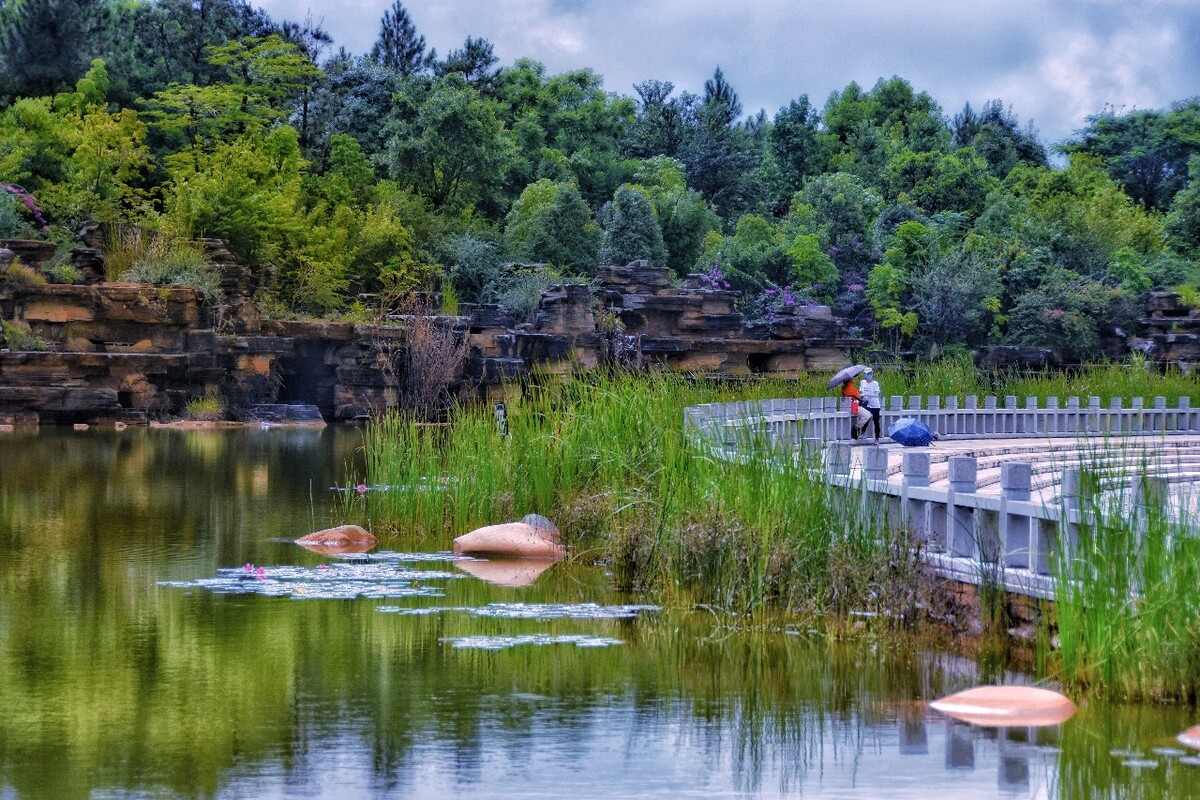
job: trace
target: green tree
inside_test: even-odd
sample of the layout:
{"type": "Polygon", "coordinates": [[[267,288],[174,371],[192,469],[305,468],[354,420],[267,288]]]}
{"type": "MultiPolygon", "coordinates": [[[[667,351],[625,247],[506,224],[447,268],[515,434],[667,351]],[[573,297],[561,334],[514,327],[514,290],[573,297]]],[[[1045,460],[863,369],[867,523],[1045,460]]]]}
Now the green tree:
{"type": "Polygon", "coordinates": [[[0,91],[12,97],[33,97],[50,95],[70,88],[86,70],[91,39],[102,27],[106,3],[101,0],[21,0],[0,5],[0,91]]]}
{"type": "Polygon", "coordinates": [[[935,151],[916,153],[906,149],[889,163],[886,176],[886,185],[890,196],[901,203],[910,203],[930,214],[946,211],[962,212],[974,216],[983,210],[988,193],[998,186],[997,181],[988,171],[987,164],[970,149],[964,149],[948,154],[935,151]]]}
{"type": "Polygon", "coordinates": [[[1189,158],[1200,153],[1200,98],[1175,104],[1169,111],[1135,110],[1122,115],[1111,109],[1088,118],[1088,124],[1078,135],[1078,140],[1069,142],[1061,148],[1068,154],[1085,154],[1096,157],[1110,177],[1146,209],[1167,210],[1176,194],[1187,182],[1189,158]]]}
{"type": "Polygon", "coordinates": [[[429,199],[436,208],[462,207],[476,202],[497,204],[508,166],[515,155],[512,137],[498,116],[494,103],[484,98],[458,74],[434,80],[429,92],[411,114],[399,107],[390,121],[389,161],[393,176],[404,185],[429,199]]]}
{"type": "Polygon", "coordinates": [[[685,276],[694,270],[708,234],[720,230],[721,220],[714,211],[695,190],[688,188],[683,166],[679,161],[663,156],[656,156],[641,163],[633,179],[634,184],[643,190],[650,199],[661,228],[668,254],[667,263],[677,275],[685,276]]]}
{"type": "Polygon", "coordinates": [[[548,263],[565,270],[586,273],[594,271],[601,235],[600,228],[591,217],[591,212],[574,182],[556,183],[543,179],[527,187],[508,214],[505,232],[505,242],[510,254],[518,259],[536,263],[548,263]]]}
{"type": "Polygon", "coordinates": [[[1193,258],[1200,257],[1200,156],[1193,156],[1189,165],[1189,179],[1186,185],[1173,199],[1170,212],[1166,219],[1166,229],[1170,237],[1172,245],[1179,251],[1193,258]]]}
{"type": "Polygon", "coordinates": [[[403,75],[410,75],[424,72],[430,69],[436,59],[436,52],[426,50],[425,37],[419,34],[408,11],[400,0],[394,0],[393,4],[383,15],[380,25],[380,33],[370,53],[370,58],[385,67],[403,75]]]}
{"type": "Polygon", "coordinates": [[[647,260],[652,267],[665,267],[667,263],[667,253],[660,226],[655,216],[651,202],[643,191],[633,186],[622,186],[615,194],[612,201],[605,205],[600,214],[600,219],[604,229],[602,244],[598,257],[600,265],[624,265],[635,260],[647,260]]]}
{"type": "Polygon", "coordinates": [[[952,146],[957,149],[969,148],[987,163],[990,173],[998,178],[1003,178],[1020,163],[1044,167],[1049,166],[1048,155],[1036,132],[1031,125],[1022,130],[1011,109],[1006,109],[999,99],[986,101],[981,112],[976,113],[967,102],[961,113],[954,116],[952,123],[952,146]]]}

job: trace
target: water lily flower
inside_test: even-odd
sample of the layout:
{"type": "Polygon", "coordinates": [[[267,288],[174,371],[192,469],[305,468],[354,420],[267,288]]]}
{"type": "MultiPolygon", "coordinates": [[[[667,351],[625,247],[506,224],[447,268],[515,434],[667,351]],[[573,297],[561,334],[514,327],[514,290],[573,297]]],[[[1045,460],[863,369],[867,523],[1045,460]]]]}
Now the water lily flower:
{"type": "Polygon", "coordinates": [[[250,573],[254,571],[254,565],[248,561],[244,566],[244,572],[250,573]]]}
{"type": "Polygon", "coordinates": [[[258,567],[257,572],[257,578],[261,580],[265,578],[265,567],[258,567]]]}
{"type": "Polygon", "coordinates": [[[365,494],[368,490],[368,486],[361,483],[357,485],[356,489],[359,494],[365,494]]]}

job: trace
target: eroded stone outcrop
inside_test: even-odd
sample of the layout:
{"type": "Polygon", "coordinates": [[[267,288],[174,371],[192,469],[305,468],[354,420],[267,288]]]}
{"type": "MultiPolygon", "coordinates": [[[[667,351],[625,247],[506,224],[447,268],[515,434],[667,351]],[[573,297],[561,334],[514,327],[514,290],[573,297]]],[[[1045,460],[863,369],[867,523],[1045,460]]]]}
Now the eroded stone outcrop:
{"type": "MultiPolygon", "coordinates": [[[[252,405],[308,403],[332,420],[361,419],[398,405],[402,399],[412,317],[382,317],[378,324],[263,319],[253,303],[254,278],[219,239],[198,242],[221,275],[221,303],[209,303],[192,288],[104,282],[101,249],[111,232],[90,224],[72,258],[86,270],[81,284],[0,285],[0,316],[24,338],[0,352],[0,421],[82,423],[117,421],[136,423],[181,414],[189,399],[217,393],[241,417],[252,405]]],[[[586,284],[564,284],[547,289],[531,322],[521,323],[496,306],[464,306],[462,316],[427,318],[470,353],[460,374],[450,376],[452,385],[486,395],[536,368],[552,374],[608,364],[731,374],[767,373],[784,374],[837,367],[856,344],[826,307],[803,308],[765,324],[749,325],[735,307],[736,293],[702,290],[695,281],[674,287],[670,272],[637,263],[600,269],[596,291],[586,284]]],[[[8,242],[11,252],[32,264],[44,264],[54,251],[45,243],[8,242]]]]}

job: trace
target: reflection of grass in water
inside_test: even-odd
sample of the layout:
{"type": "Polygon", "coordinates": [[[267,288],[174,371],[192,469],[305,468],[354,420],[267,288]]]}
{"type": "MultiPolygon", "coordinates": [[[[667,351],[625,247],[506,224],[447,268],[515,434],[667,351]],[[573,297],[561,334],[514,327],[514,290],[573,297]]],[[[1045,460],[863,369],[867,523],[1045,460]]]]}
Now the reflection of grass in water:
{"type": "Polygon", "coordinates": [[[1135,495],[1112,490],[1148,473],[1150,465],[1129,460],[1115,464],[1094,453],[1081,472],[1080,505],[1088,519],[1079,527],[1077,548],[1063,538],[1057,563],[1058,587],[1056,609],[1060,648],[1050,656],[1064,682],[1093,693],[1134,700],[1156,699],[1196,703],[1200,682],[1200,549],[1196,521],[1184,512],[1171,514],[1164,495],[1146,488],[1135,495]]]}
{"type": "Polygon", "coordinates": [[[1150,709],[1142,706],[1112,706],[1094,703],[1083,707],[1069,722],[1062,726],[1061,747],[1056,774],[1051,776],[1051,797],[1091,799],[1110,798],[1200,798],[1200,768],[1177,763],[1177,758],[1169,758],[1153,752],[1153,748],[1176,745],[1169,732],[1181,730],[1194,722],[1193,712],[1187,707],[1150,709]],[[1130,759],[1149,760],[1157,766],[1150,769],[1133,769],[1123,763],[1130,759]]]}
{"type": "MultiPolygon", "coordinates": [[[[878,514],[832,496],[815,463],[779,451],[751,430],[743,434],[744,463],[729,463],[708,455],[687,439],[682,425],[683,408],[715,392],[677,377],[659,375],[634,378],[594,378],[541,386],[508,406],[509,436],[499,435],[490,409],[459,409],[449,430],[429,431],[404,418],[389,415],[368,429],[368,471],[373,485],[388,485],[390,490],[369,495],[374,516],[399,530],[420,531],[444,548],[449,538],[481,525],[518,518],[532,511],[554,518],[578,559],[610,563],[618,586],[653,589],[739,615],[771,608],[815,614],[853,610],[903,612],[886,604],[909,597],[892,587],[911,576],[912,563],[879,523],[878,514]]],[[[755,386],[756,391],[778,395],[797,386],[755,386]]]]}

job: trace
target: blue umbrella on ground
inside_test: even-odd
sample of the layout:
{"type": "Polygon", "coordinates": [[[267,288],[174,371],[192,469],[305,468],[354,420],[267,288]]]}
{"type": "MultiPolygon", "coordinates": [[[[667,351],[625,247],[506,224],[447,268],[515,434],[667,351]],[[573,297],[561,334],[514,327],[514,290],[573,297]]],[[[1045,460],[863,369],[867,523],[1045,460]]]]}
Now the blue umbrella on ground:
{"type": "Polygon", "coordinates": [[[905,446],[927,446],[934,440],[935,434],[926,424],[912,417],[905,417],[897,420],[889,425],[887,431],[892,440],[905,446]]]}

